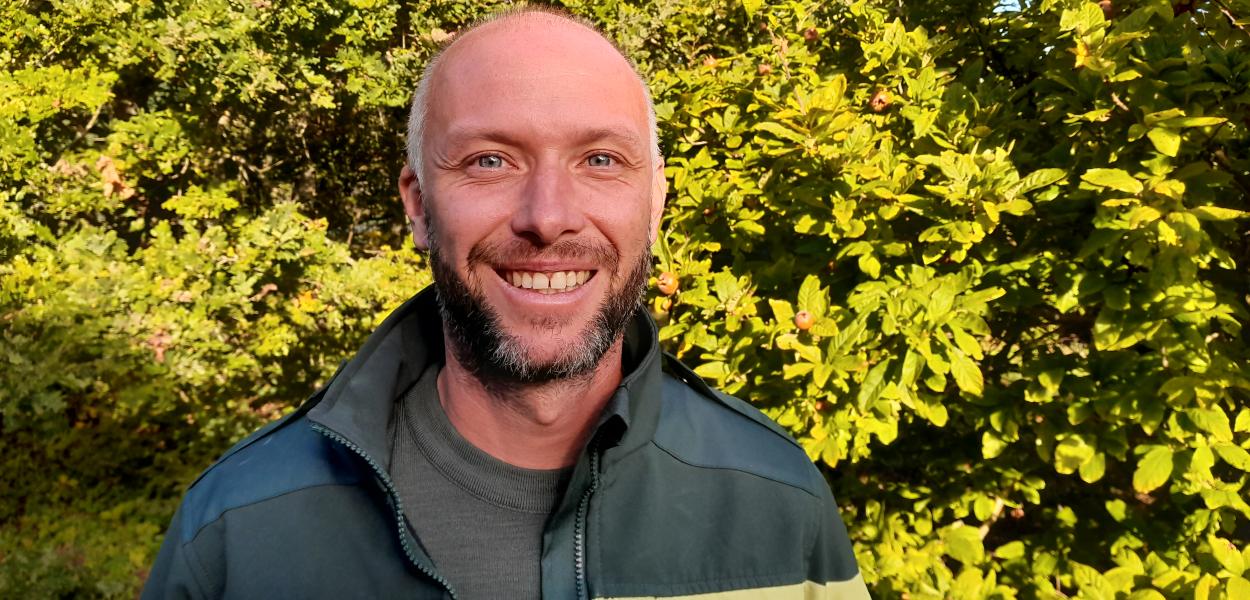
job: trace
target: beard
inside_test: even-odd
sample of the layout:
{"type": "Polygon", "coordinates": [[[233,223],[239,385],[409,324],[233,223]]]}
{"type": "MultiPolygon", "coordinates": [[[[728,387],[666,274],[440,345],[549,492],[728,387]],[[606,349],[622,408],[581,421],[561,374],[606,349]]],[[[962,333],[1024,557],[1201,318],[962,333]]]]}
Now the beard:
{"type": "MultiPolygon", "coordinates": [[[[620,254],[611,246],[574,240],[559,242],[540,249],[522,239],[506,244],[481,243],[472,248],[467,259],[468,280],[463,279],[440,252],[434,222],[430,219],[426,224],[430,259],[440,312],[453,354],[465,369],[489,388],[502,388],[584,378],[593,372],[609,349],[620,339],[633,314],[641,307],[652,260],[650,252],[642,252],[615,289],[610,284],[608,294],[585,329],[575,333],[557,357],[542,361],[532,358],[524,340],[506,330],[498,313],[488,302],[475,275],[479,267],[540,258],[595,258],[600,267],[596,276],[614,276],[620,263],[620,254]]],[[[557,333],[564,325],[557,319],[549,317],[531,321],[539,330],[557,333]]]]}

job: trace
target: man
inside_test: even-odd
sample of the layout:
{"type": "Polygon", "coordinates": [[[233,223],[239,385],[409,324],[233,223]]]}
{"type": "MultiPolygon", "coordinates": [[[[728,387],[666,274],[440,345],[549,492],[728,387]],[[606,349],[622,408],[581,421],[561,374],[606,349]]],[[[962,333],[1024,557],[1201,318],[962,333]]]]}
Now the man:
{"type": "Polygon", "coordinates": [[[436,283],[397,310],[329,384],[295,413],[238,444],[193,484],[174,519],[145,591],[146,597],[399,597],[520,598],[677,597],[719,593],[727,597],[867,597],[827,484],[799,447],[764,416],[744,403],[714,391],[658,348],[655,325],[640,308],[666,189],[648,92],[627,59],[593,28],[566,15],[524,8],[503,14],[461,34],[429,65],[415,94],[409,130],[409,164],[400,175],[400,192],[419,247],[428,249],[436,283]]]}

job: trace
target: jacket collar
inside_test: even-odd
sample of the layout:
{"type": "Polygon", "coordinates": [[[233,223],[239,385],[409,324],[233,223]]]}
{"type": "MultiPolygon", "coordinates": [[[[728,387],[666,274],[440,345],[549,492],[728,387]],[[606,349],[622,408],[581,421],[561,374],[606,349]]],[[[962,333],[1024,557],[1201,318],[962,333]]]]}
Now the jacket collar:
{"type": "MultiPolygon", "coordinates": [[[[332,380],[316,405],[309,410],[308,418],[345,438],[388,470],[391,442],[389,432],[395,403],[416,380],[431,361],[444,362],[443,330],[434,288],[429,286],[395,310],[366,341],[357,353],[332,380]]],[[[617,446],[622,454],[651,441],[659,418],[662,358],[656,325],[641,309],[626,328],[623,358],[625,372],[620,385],[609,400],[592,436],[597,443],[617,446]]]]}

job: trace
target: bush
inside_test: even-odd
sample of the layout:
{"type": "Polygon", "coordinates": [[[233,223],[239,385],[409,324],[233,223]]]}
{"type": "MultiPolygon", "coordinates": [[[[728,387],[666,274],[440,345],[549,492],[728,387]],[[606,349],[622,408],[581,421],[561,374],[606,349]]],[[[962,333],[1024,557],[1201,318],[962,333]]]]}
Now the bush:
{"type": "MultiPolygon", "coordinates": [[[[656,273],[665,280],[648,298],[666,347],[724,390],[750,399],[781,422],[828,471],[870,587],[879,597],[1244,597],[1249,595],[1250,374],[1247,337],[1250,186],[1250,6],[1240,0],[1195,1],[900,2],[608,1],[563,3],[603,25],[648,73],[656,100],[671,189],[656,273]]],[[[395,194],[407,100],[420,66],[438,42],[499,2],[131,2],[81,0],[0,8],[0,90],[0,321],[4,328],[0,398],[6,488],[0,515],[0,592],[127,595],[139,586],[180,488],[232,439],[298,404],[393,306],[430,280],[408,243],[395,194]],[[114,506],[112,521],[74,518],[114,506]]]]}

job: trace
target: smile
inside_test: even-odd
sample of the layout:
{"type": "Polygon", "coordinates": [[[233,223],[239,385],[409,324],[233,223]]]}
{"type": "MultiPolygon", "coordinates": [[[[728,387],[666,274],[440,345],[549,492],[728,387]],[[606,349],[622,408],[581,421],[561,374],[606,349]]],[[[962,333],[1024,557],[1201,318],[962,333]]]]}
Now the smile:
{"type": "Polygon", "coordinates": [[[584,270],[580,271],[566,271],[544,272],[520,271],[513,270],[500,273],[503,279],[515,287],[537,291],[541,293],[548,294],[567,292],[579,287],[592,277],[592,272],[584,270]]]}

